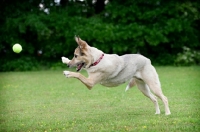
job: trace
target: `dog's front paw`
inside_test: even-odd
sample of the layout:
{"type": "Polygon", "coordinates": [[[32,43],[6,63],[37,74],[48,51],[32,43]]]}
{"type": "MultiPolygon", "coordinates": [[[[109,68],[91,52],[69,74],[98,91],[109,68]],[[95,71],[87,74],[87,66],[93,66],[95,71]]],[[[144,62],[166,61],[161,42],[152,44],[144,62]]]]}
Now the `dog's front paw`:
{"type": "Polygon", "coordinates": [[[68,71],[63,71],[63,73],[68,79],[70,76],[70,72],[68,71]]]}
{"type": "Polygon", "coordinates": [[[65,57],[61,57],[63,63],[67,64],[71,61],[69,59],[65,57]]]}

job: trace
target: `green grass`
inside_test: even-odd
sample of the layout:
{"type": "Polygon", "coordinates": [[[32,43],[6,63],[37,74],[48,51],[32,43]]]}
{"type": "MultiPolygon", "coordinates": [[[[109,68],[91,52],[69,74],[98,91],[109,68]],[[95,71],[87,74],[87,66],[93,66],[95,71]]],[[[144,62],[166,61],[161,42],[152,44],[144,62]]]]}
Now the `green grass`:
{"type": "Polygon", "coordinates": [[[53,131],[76,132],[98,132],[115,132],[132,131],[169,132],[173,131],[180,132],[194,132],[200,131],[200,67],[156,67],[158,73],[160,78],[164,94],[168,97],[170,109],[172,114],[169,116],[164,116],[164,107],[161,101],[159,101],[161,111],[161,115],[154,115],[155,111],[153,103],[148,99],[135,87],[124,93],[126,83],[116,88],[107,88],[97,84],[92,90],[88,90],[83,84],[76,79],[72,78],[65,78],[61,70],[59,71],[18,72],[8,72],[0,73],[0,132],[11,131],[30,132],[37,131],[45,132],[53,131]]]}

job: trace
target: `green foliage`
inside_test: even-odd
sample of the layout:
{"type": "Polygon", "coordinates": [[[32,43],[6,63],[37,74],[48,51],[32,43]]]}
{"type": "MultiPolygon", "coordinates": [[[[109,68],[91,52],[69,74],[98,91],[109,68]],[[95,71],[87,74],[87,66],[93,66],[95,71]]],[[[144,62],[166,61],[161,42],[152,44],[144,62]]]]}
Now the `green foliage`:
{"type": "MultiPolygon", "coordinates": [[[[187,6],[187,3],[177,2],[176,3],[172,2],[167,3],[167,4],[163,1],[160,2],[156,1],[147,2],[139,1],[138,2],[132,1],[120,5],[117,3],[111,3],[107,7],[109,17],[107,18],[108,22],[114,23],[118,27],[120,27],[119,31],[124,32],[120,36],[123,38],[128,38],[130,42],[130,40],[137,41],[131,45],[136,45],[136,49],[139,45],[142,45],[142,48],[145,48],[147,44],[151,46],[155,46],[159,47],[162,45],[171,45],[170,50],[178,50],[174,48],[179,48],[184,45],[193,48],[199,45],[199,40],[196,33],[200,32],[190,25],[194,24],[198,24],[193,22],[200,17],[197,11],[198,8],[196,7],[195,3],[189,3],[187,6]],[[190,10],[195,10],[193,12],[190,10]],[[139,43],[136,42],[141,42],[138,44],[139,43]]],[[[160,55],[159,51],[157,51],[156,55],[160,55]]]]}
{"type": "MultiPolygon", "coordinates": [[[[81,2],[67,1],[67,4],[61,6],[57,6],[50,0],[45,1],[45,8],[48,8],[50,12],[46,13],[38,8],[39,2],[41,1],[34,1],[34,2],[22,0],[18,2],[15,2],[15,6],[4,1],[1,4],[0,12],[3,18],[1,22],[3,24],[0,28],[1,35],[0,36],[0,63],[4,65],[4,60],[12,60],[16,59],[15,55],[12,51],[12,44],[19,43],[22,45],[23,49],[21,56],[31,57],[38,61],[42,60],[47,62],[60,60],[60,56],[67,56],[70,58],[73,54],[74,49],[77,46],[74,40],[74,35],[78,35],[92,46],[94,46],[102,50],[106,53],[126,54],[131,53],[140,53],[150,58],[154,64],[167,65],[171,65],[175,63],[174,59],[179,52],[181,52],[183,46],[188,46],[191,50],[196,49],[200,49],[200,44],[199,40],[200,30],[199,26],[200,16],[199,12],[200,8],[197,2],[177,1],[158,1],[152,0],[147,2],[143,0],[136,1],[128,0],[126,2],[118,0],[109,2],[100,14],[95,14],[95,7],[92,1],[85,1],[81,2]],[[38,55],[38,51],[42,51],[42,54],[38,55]],[[11,12],[11,11],[14,7],[15,12],[11,12]]],[[[0,69],[1,71],[7,69],[0,69]]]]}
{"type": "Polygon", "coordinates": [[[4,71],[24,71],[37,70],[39,66],[38,65],[37,60],[36,62],[35,58],[27,57],[22,57],[17,59],[6,61],[4,62],[3,65],[0,66],[1,70],[4,71]]]}
{"type": "Polygon", "coordinates": [[[192,50],[191,49],[187,47],[183,47],[183,51],[182,53],[178,53],[177,57],[175,61],[175,64],[179,66],[187,66],[200,64],[200,51],[192,50]]]}

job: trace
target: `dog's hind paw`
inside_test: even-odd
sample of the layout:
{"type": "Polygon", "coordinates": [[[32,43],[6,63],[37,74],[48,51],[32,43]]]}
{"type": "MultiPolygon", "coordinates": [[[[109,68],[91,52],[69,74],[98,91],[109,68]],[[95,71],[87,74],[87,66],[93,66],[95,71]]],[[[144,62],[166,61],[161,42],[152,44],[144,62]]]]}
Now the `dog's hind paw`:
{"type": "Polygon", "coordinates": [[[172,113],[169,112],[167,113],[164,114],[166,115],[170,115],[172,113]]]}
{"type": "Polygon", "coordinates": [[[65,57],[61,57],[63,63],[67,64],[71,61],[69,59],[65,57]]]}
{"type": "Polygon", "coordinates": [[[155,115],[159,115],[160,113],[161,112],[156,112],[155,115]]]}

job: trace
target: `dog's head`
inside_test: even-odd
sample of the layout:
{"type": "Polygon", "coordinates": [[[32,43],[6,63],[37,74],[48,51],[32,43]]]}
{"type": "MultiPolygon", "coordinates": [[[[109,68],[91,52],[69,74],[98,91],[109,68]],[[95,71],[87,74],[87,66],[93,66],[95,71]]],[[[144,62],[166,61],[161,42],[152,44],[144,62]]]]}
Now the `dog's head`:
{"type": "Polygon", "coordinates": [[[76,70],[79,71],[83,68],[89,68],[93,60],[92,56],[90,54],[90,46],[84,41],[80,39],[82,38],[75,36],[75,41],[77,42],[78,46],[75,50],[73,59],[68,63],[69,67],[77,66],[75,67],[77,67],[76,70]]]}

